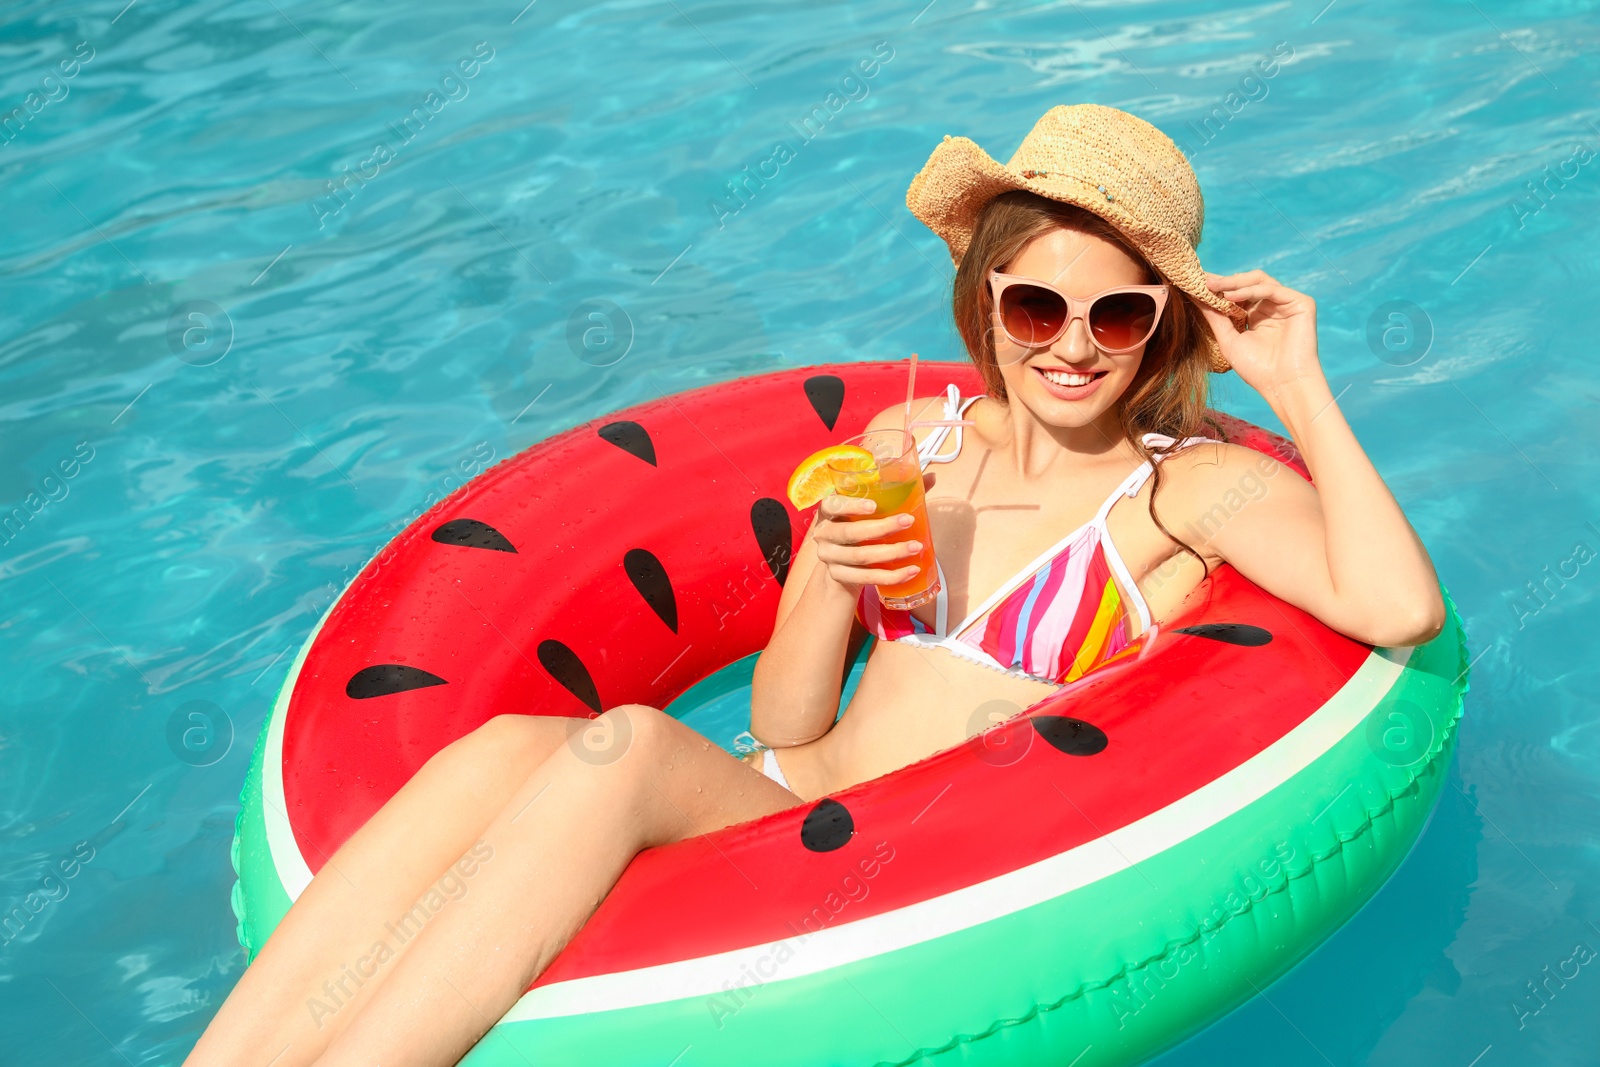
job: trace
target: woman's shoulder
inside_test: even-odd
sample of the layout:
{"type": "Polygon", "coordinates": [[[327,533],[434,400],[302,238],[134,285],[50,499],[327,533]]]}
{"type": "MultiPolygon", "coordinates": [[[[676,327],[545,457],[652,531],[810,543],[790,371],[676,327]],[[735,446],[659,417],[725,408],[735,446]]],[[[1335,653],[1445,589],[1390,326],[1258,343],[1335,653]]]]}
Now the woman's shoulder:
{"type": "MultiPolygon", "coordinates": [[[[1212,437],[1191,437],[1171,443],[1162,462],[1165,467],[1175,474],[1182,472],[1204,478],[1219,475],[1237,475],[1250,470],[1263,474],[1289,469],[1281,462],[1256,450],[1212,437]]],[[[1145,442],[1156,447],[1158,454],[1162,453],[1162,445],[1171,442],[1171,438],[1163,438],[1158,442],[1145,442]]]]}
{"type": "MultiPolygon", "coordinates": [[[[1164,485],[1170,485],[1171,502],[1180,512],[1209,511],[1219,499],[1232,499],[1241,494],[1249,499],[1261,495],[1278,475],[1292,469],[1278,460],[1249,447],[1212,438],[1179,440],[1176,447],[1161,461],[1164,485]]],[[[1168,438],[1160,442],[1146,441],[1160,453],[1168,438]]],[[[1163,496],[1170,492],[1163,488],[1163,496]]]]}

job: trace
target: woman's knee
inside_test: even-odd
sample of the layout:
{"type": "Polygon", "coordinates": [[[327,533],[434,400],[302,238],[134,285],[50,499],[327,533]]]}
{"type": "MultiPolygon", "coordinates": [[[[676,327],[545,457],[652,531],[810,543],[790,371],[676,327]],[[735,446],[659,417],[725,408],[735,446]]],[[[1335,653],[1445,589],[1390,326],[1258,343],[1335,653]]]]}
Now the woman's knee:
{"type": "Polygon", "coordinates": [[[645,705],[632,704],[617,706],[582,724],[567,741],[579,761],[592,766],[624,765],[631,768],[640,765],[662,751],[677,726],[676,721],[660,710],[645,705]]]}
{"type": "Polygon", "coordinates": [[[492,717],[439,751],[429,761],[430,767],[447,767],[471,773],[482,773],[501,767],[527,773],[547,756],[571,728],[569,720],[518,714],[503,714],[492,717]]]}

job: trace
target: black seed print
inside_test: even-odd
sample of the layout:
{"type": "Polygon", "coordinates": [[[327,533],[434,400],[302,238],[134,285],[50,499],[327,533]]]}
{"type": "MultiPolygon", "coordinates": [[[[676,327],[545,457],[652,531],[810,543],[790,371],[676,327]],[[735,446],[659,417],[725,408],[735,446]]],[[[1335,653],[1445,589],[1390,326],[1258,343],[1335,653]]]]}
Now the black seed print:
{"type": "Polygon", "coordinates": [[[1037,733],[1054,748],[1066,754],[1076,756],[1093,756],[1104,750],[1108,744],[1108,737],[1103,731],[1089,723],[1065,716],[1037,715],[1031,720],[1037,733]]]}
{"type": "Polygon", "coordinates": [[[845,394],[845,381],[836,375],[815,375],[804,380],[803,389],[811,406],[828,430],[833,430],[842,407],[845,394]]]}
{"type": "Polygon", "coordinates": [[[1268,644],[1272,639],[1272,633],[1262,628],[1248,624],[1228,623],[1210,623],[1176,629],[1172,632],[1202,637],[1222,642],[1247,647],[1256,647],[1268,644]]]}
{"type": "Polygon", "coordinates": [[[806,815],[801,828],[801,840],[806,849],[818,853],[834,851],[846,844],[854,833],[853,820],[847,808],[841,803],[831,798],[824,798],[806,815]]]}
{"type": "Polygon", "coordinates": [[[781,587],[786,580],[792,557],[792,530],[787,511],[782,503],[772,498],[761,498],[752,505],[751,515],[752,530],[771,574],[781,587]]]}
{"type": "Polygon", "coordinates": [[[581,660],[568,646],[557,640],[548,639],[538,644],[537,658],[553,678],[582,702],[598,713],[602,711],[602,705],[593,679],[581,660]]]}
{"type": "Polygon", "coordinates": [[[628,551],[623,558],[624,569],[635,588],[655,613],[675,634],[678,629],[678,617],[674,592],[665,570],[658,558],[645,549],[636,548],[628,551]]]}
{"type": "Polygon", "coordinates": [[[602,426],[597,432],[601,438],[646,462],[653,466],[658,463],[653,442],[648,433],[639,423],[631,421],[615,421],[602,426]]]}
{"type": "Polygon", "coordinates": [[[347,683],[346,694],[353,699],[367,699],[435,686],[448,684],[446,680],[420,668],[399,664],[379,664],[364,668],[354,674],[347,683]]]}
{"type": "Polygon", "coordinates": [[[510,541],[501,533],[484,522],[467,518],[449,520],[434,530],[431,536],[433,541],[444,544],[513,553],[517,551],[510,541]]]}

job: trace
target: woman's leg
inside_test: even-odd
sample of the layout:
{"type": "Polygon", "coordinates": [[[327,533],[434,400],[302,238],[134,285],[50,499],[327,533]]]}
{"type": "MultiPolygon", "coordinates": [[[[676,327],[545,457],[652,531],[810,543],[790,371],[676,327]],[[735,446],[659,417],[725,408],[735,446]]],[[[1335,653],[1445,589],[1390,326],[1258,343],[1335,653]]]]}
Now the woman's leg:
{"type": "Polygon", "coordinates": [[[187,1067],[294,1067],[313,1062],[395,968],[396,958],[408,950],[421,923],[435,921],[429,907],[415,908],[430,891],[445,903],[457,884],[471,881],[457,876],[440,893],[438,883],[463,858],[531,772],[579,731],[587,720],[503,714],[441,750],[323,865],[242,977],[185,1062],[187,1067]]]}
{"type": "Polygon", "coordinates": [[[394,964],[390,978],[317,1062],[318,1067],[449,1067],[505,1013],[589,917],[637,852],[795,806],[800,798],[661,711],[634,705],[615,709],[595,720],[595,728],[611,730],[612,746],[600,750],[575,744],[558,748],[527,780],[482,834],[482,848],[492,851],[463,897],[430,923],[406,956],[394,964]]]}

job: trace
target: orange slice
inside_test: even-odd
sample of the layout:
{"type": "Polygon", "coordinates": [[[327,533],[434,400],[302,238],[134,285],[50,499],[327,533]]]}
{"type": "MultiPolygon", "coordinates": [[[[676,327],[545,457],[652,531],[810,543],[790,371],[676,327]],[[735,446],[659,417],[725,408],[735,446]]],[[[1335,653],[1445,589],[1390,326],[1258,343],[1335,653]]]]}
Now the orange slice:
{"type": "Polygon", "coordinates": [[[820,450],[809,456],[796,467],[788,482],[787,494],[790,501],[797,509],[805,510],[834,492],[835,488],[829,464],[845,469],[869,472],[868,478],[875,474],[876,462],[871,452],[857,445],[833,445],[820,450]]]}

